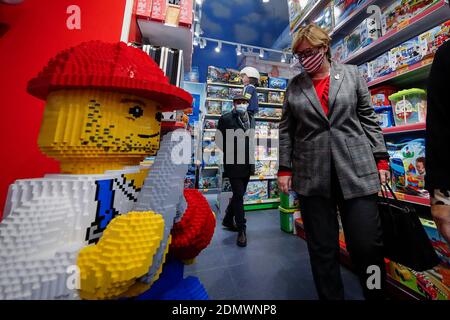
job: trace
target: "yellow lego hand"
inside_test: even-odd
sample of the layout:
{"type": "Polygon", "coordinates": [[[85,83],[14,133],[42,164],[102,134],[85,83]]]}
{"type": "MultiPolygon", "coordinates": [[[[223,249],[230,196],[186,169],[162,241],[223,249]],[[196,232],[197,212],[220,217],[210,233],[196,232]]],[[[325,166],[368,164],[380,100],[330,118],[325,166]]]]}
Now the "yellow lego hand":
{"type": "Polygon", "coordinates": [[[113,299],[132,291],[134,285],[143,286],[135,281],[147,273],[153,261],[153,257],[160,245],[164,231],[164,221],[161,215],[151,212],[131,212],[124,215],[120,215],[111,221],[97,244],[86,247],[81,250],[77,262],[81,275],[81,281],[80,298],[85,299],[113,299]]]}

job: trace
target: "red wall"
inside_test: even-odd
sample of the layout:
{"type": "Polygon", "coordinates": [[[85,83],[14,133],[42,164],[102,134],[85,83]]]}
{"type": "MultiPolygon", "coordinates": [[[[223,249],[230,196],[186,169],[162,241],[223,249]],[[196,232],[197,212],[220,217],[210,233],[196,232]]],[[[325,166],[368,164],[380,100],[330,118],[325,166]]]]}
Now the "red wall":
{"type": "Polygon", "coordinates": [[[2,151],[1,156],[0,201],[0,221],[2,214],[8,186],[17,179],[39,177],[45,174],[58,172],[59,168],[58,164],[41,153],[37,145],[37,139],[45,103],[27,94],[26,89],[27,81],[36,75],[51,57],[61,50],[88,40],[120,41],[126,0],[25,0],[22,4],[16,6],[0,4],[0,24],[4,23],[10,27],[0,38],[0,131],[2,151]],[[66,21],[69,16],[66,12],[69,5],[78,5],[81,9],[81,30],[67,30],[66,21]]]}

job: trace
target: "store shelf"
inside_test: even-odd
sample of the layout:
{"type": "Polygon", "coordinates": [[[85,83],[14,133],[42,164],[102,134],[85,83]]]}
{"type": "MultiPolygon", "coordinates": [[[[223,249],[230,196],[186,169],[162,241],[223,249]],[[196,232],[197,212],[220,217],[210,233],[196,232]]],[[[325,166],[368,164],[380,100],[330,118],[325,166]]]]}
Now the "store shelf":
{"type": "Polygon", "coordinates": [[[272,202],[274,203],[269,203],[251,204],[244,204],[244,210],[247,211],[266,210],[271,209],[275,209],[279,207],[279,202],[272,202]]]}
{"type": "Polygon", "coordinates": [[[219,192],[219,188],[211,188],[209,189],[199,189],[199,191],[205,194],[214,194],[219,192]]]}
{"type": "MultiPolygon", "coordinates": [[[[426,198],[417,196],[409,195],[403,193],[397,192],[395,192],[397,199],[403,201],[418,205],[426,206],[430,206],[430,201],[429,197],[426,198]]],[[[392,199],[393,198],[392,195],[387,195],[388,197],[392,199]]]]}
{"type": "Polygon", "coordinates": [[[193,48],[193,34],[190,29],[183,27],[177,27],[164,24],[159,22],[148,20],[138,16],[137,22],[143,37],[148,39],[149,43],[156,46],[163,46],[183,50],[184,69],[185,73],[191,71],[193,48]]]}
{"type": "Polygon", "coordinates": [[[232,99],[228,99],[214,98],[207,97],[206,100],[209,101],[214,101],[229,102],[233,102],[233,100],[232,99]]]}
{"type": "Polygon", "coordinates": [[[280,201],[280,199],[278,198],[274,199],[266,199],[258,200],[248,201],[244,202],[244,205],[258,204],[271,203],[279,203],[280,201]]]}
{"type": "Polygon", "coordinates": [[[395,134],[413,132],[418,131],[422,131],[426,130],[426,123],[420,123],[416,124],[406,125],[387,128],[383,128],[383,133],[386,134],[395,134]]]}
{"type": "Polygon", "coordinates": [[[214,118],[219,118],[222,116],[220,115],[210,114],[206,114],[205,117],[214,118]]]}
{"type": "Polygon", "coordinates": [[[206,166],[202,169],[207,170],[217,170],[220,168],[217,166],[206,166]]]}
{"type": "Polygon", "coordinates": [[[250,181],[261,180],[266,180],[277,179],[277,176],[273,175],[268,176],[264,176],[260,175],[262,176],[252,176],[250,177],[250,181]]]}
{"type": "Polygon", "coordinates": [[[256,87],[257,91],[270,92],[284,92],[287,90],[283,89],[268,88],[262,87],[256,87]]]}
{"type": "Polygon", "coordinates": [[[218,129],[204,129],[205,132],[214,132],[218,129]]]}
{"type": "Polygon", "coordinates": [[[259,117],[255,117],[255,120],[258,121],[280,121],[281,119],[282,118],[270,117],[263,118],[259,117]]]}
{"type": "Polygon", "coordinates": [[[283,104],[277,103],[263,102],[259,102],[259,105],[262,106],[272,106],[283,107],[283,104]]]}
{"type": "Polygon", "coordinates": [[[445,0],[441,0],[441,1],[392,30],[369,45],[359,50],[343,61],[342,63],[359,65],[365,62],[369,61],[394,47],[431,28],[449,19],[450,15],[450,8],[445,0]]]}
{"type": "Polygon", "coordinates": [[[304,23],[312,22],[312,19],[316,18],[316,16],[321,10],[325,8],[325,7],[329,2],[329,0],[317,0],[315,4],[302,16],[291,31],[291,33],[292,33],[296,32],[299,27],[304,23]]]}
{"type": "Polygon", "coordinates": [[[242,88],[243,88],[243,85],[232,84],[216,82],[207,82],[207,85],[223,86],[227,87],[242,88]]]}
{"type": "Polygon", "coordinates": [[[388,84],[391,85],[405,87],[413,84],[419,82],[425,81],[428,77],[430,72],[433,59],[429,58],[412,65],[401,69],[384,76],[372,81],[368,82],[368,87],[371,88],[375,86],[388,84]]]}
{"type": "Polygon", "coordinates": [[[352,12],[338,24],[334,28],[330,35],[331,37],[336,36],[346,35],[350,33],[355,28],[367,17],[372,14],[367,13],[367,9],[372,5],[376,5],[382,8],[386,4],[393,1],[391,0],[370,0],[352,12]]]}

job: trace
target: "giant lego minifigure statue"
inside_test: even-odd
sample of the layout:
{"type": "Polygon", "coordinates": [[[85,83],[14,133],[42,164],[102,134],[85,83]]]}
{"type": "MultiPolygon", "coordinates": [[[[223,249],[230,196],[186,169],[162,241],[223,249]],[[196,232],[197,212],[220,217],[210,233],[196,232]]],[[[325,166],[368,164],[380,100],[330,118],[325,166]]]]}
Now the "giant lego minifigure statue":
{"type": "Polygon", "coordinates": [[[42,178],[18,180],[10,187],[0,228],[0,299],[106,299],[136,296],[148,290],[158,278],[167,253],[172,245],[175,257],[186,260],[193,259],[210,241],[214,231],[215,219],[205,199],[194,191],[183,191],[183,180],[188,166],[172,162],[171,152],[178,142],[172,141],[170,133],[160,141],[160,112],[168,110],[190,108],[192,98],[187,92],[170,84],[159,67],[142,51],[122,43],[111,44],[93,41],[65,50],[49,61],[48,65],[28,84],[28,93],[47,102],[37,144],[44,153],[60,162],[62,173],[48,175],[42,178]],[[70,285],[68,270],[78,270],[80,274],[79,285],[70,285]],[[148,155],[156,155],[154,163],[149,169],[138,165],[148,155]]]}

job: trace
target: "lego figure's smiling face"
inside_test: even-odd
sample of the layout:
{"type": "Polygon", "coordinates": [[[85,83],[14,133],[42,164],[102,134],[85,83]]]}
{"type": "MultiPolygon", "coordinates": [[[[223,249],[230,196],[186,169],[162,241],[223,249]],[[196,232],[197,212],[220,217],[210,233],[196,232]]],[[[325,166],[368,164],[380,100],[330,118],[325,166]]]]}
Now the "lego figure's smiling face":
{"type": "Polygon", "coordinates": [[[136,165],[146,156],[155,154],[159,147],[160,132],[161,109],[156,101],[133,95],[115,92],[95,90],[59,90],[52,93],[48,96],[39,138],[39,145],[44,153],[60,161],[62,171],[68,173],[100,173],[112,169],[119,169],[127,165],[136,165]]]}

